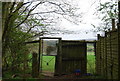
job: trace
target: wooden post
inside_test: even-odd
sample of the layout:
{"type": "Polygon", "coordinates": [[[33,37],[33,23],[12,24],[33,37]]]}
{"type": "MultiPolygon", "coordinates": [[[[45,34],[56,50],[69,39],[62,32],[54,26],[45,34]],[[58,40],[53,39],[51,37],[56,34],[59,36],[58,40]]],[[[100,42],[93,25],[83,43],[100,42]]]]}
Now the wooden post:
{"type": "Polygon", "coordinates": [[[32,54],[32,76],[33,78],[37,78],[38,76],[38,65],[37,54],[38,53],[34,52],[32,54]]]}
{"type": "Polygon", "coordinates": [[[118,74],[118,78],[120,81],[120,0],[119,0],[118,5],[118,12],[119,10],[118,15],[118,60],[119,64],[118,62],[119,66],[118,64],[118,71],[119,69],[118,74]]]}
{"type": "Polygon", "coordinates": [[[38,63],[38,71],[40,74],[41,70],[41,60],[40,62],[41,56],[41,38],[39,38],[39,50],[38,63]]]}
{"type": "Polygon", "coordinates": [[[96,52],[97,48],[96,49],[97,45],[96,43],[98,42],[96,42],[94,43],[94,47],[95,59],[95,73],[97,73],[97,69],[96,65],[97,59],[97,50],[96,52]]]}
{"type": "MultiPolygon", "coordinates": [[[[84,42],[85,52],[85,72],[83,73],[87,73],[87,44],[88,43],[84,42]]],[[[84,66],[84,65],[83,64],[83,66],[84,66]]]]}
{"type": "Polygon", "coordinates": [[[58,40],[57,48],[58,47],[56,59],[55,63],[56,61],[55,66],[55,74],[53,75],[57,76],[61,76],[62,74],[62,39],[60,37],[58,40]]]}
{"type": "Polygon", "coordinates": [[[44,50],[43,45],[43,39],[41,39],[40,42],[40,69],[41,67],[40,72],[42,72],[42,68],[43,58],[43,48],[44,50]]]}
{"type": "Polygon", "coordinates": [[[97,34],[98,41],[97,44],[97,63],[99,63],[97,67],[96,65],[98,71],[97,72],[100,76],[101,74],[101,43],[100,34],[97,34]]]}
{"type": "Polygon", "coordinates": [[[112,19],[112,30],[115,30],[115,19],[112,19]]]}
{"type": "Polygon", "coordinates": [[[59,39],[59,45],[58,49],[59,48],[58,53],[59,63],[58,61],[59,65],[59,76],[63,75],[62,74],[62,41],[63,40],[59,39]]]}
{"type": "Polygon", "coordinates": [[[100,34],[97,34],[98,41],[100,38],[100,34]]]}
{"type": "Polygon", "coordinates": [[[102,66],[101,62],[102,64],[101,59],[101,38],[100,34],[97,34],[97,36],[99,43],[98,42],[99,46],[98,44],[97,49],[99,53],[98,57],[99,61],[98,59],[99,66],[97,66],[99,70],[98,73],[99,74],[101,75],[101,66],[102,66]],[[98,50],[98,48],[99,48],[99,49],[98,50]]]}

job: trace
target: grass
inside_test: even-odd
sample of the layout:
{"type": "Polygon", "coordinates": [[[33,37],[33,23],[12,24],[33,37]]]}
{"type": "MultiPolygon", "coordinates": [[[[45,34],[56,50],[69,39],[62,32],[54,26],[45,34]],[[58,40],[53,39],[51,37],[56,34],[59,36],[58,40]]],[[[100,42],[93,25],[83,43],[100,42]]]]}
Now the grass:
{"type": "Polygon", "coordinates": [[[95,73],[95,56],[93,55],[87,55],[87,72],[93,74],[95,73]]]}
{"type": "MultiPolygon", "coordinates": [[[[87,56],[88,55],[94,55],[94,52],[87,52],[87,56]]],[[[88,57],[88,59],[90,59],[89,56],[88,57]]],[[[93,58],[92,57],[92,59],[93,59],[93,58]]]]}
{"type": "Polygon", "coordinates": [[[42,71],[49,71],[54,72],[55,66],[55,56],[43,56],[42,59],[42,71]]]}

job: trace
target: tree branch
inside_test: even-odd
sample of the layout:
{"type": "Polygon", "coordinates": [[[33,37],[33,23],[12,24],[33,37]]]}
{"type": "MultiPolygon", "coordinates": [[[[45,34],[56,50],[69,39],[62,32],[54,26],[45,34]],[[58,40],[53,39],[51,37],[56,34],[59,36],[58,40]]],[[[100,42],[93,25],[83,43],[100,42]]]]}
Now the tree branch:
{"type": "Polygon", "coordinates": [[[14,1],[13,4],[11,8],[10,7],[10,12],[11,14],[13,10],[16,3],[14,1]]]}
{"type": "Polygon", "coordinates": [[[25,19],[14,28],[17,28],[18,27],[26,21],[32,11],[40,4],[41,4],[41,2],[39,3],[32,8],[28,13],[25,19]]]}
{"type": "Polygon", "coordinates": [[[54,13],[55,11],[56,10],[52,11],[45,12],[33,13],[29,15],[41,14],[50,13],[54,13]]]}
{"type": "Polygon", "coordinates": [[[60,6],[62,4],[58,4],[53,2],[47,1],[48,3],[53,4],[57,6],[65,13],[64,9],[60,6]]]}
{"type": "Polygon", "coordinates": [[[22,13],[19,14],[21,15],[27,10],[30,5],[31,7],[32,1],[24,10],[22,13]]]}
{"type": "Polygon", "coordinates": [[[31,2],[23,3],[24,2],[20,2],[18,8],[12,13],[17,13],[15,12],[20,11],[18,10],[24,6],[22,5],[25,5],[31,2]],[[21,4],[20,5],[20,3],[21,3],[21,4]]]}

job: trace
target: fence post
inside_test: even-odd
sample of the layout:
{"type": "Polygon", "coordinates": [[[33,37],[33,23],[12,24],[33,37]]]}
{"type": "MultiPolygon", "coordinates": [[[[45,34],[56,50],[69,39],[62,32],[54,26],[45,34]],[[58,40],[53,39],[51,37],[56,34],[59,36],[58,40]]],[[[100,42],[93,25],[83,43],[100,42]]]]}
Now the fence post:
{"type": "Polygon", "coordinates": [[[115,30],[115,19],[112,19],[112,30],[115,30]]]}
{"type": "Polygon", "coordinates": [[[98,65],[97,67],[98,71],[97,72],[100,76],[101,74],[101,43],[100,34],[97,34],[97,37],[99,42],[96,43],[98,43],[97,46],[97,58],[98,62],[97,60],[98,64],[97,62],[98,65]]]}
{"type": "Polygon", "coordinates": [[[98,41],[100,38],[100,34],[97,34],[98,41]]]}
{"type": "Polygon", "coordinates": [[[58,49],[56,58],[55,69],[55,74],[53,75],[57,76],[61,76],[62,74],[62,39],[60,37],[59,39],[58,42],[59,40],[58,45],[58,49]]]}
{"type": "Polygon", "coordinates": [[[59,45],[58,50],[59,48],[58,53],[58,54],[59,62],[58,60],[59,66],[59,76],[63,75],[62,74],[62,39],[59,39],[59,45]]]}
{"type": "Polygon", "coordinates": [[[119,10],[118,15],[118,59],[119,57],[118,61],[119,63],[117,64],[119,64],[118,68],[119,72],[118,70],[118,76],[119,78],[117,79],[120,79],[120,41],[119,43],[120,39],[120,0],[118,2],[118,12],[119,10]]]}
{"type": "Polygon", "coordinates": [[[32,76],[33,78],[37,78],[38,76],[38,65],[37,54],[38,53],[34,52],[32,54],[32,76]]]}

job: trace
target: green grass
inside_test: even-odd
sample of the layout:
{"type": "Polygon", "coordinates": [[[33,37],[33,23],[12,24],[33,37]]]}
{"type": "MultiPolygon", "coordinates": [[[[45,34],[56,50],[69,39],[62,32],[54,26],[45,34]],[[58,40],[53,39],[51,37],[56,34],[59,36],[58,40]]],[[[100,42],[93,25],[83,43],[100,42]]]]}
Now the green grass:
{"type": "Polygon", "coordinates": [[[54,72],[55,66],[55,56],[43,56],[42,59],[42,71],[49,71],[54,72]],[[48,62],[48,66],[47,64],[48,62]]]}
{"type": "Polygon", "coordinates": [[[93,55],[87,55],[87,72],[90,73],[94,74],[95,72],[95,56],[93,55]]]}
{"type": "MultiPolygon", "coordinates": [[[[94,55],[94,52],[87,52],[87,55],[94,55]]],[[[90,58],[88,58],[89,60],[90,58]]],[[[89,56],[88,56],[89,57],[89,56]]]]}

